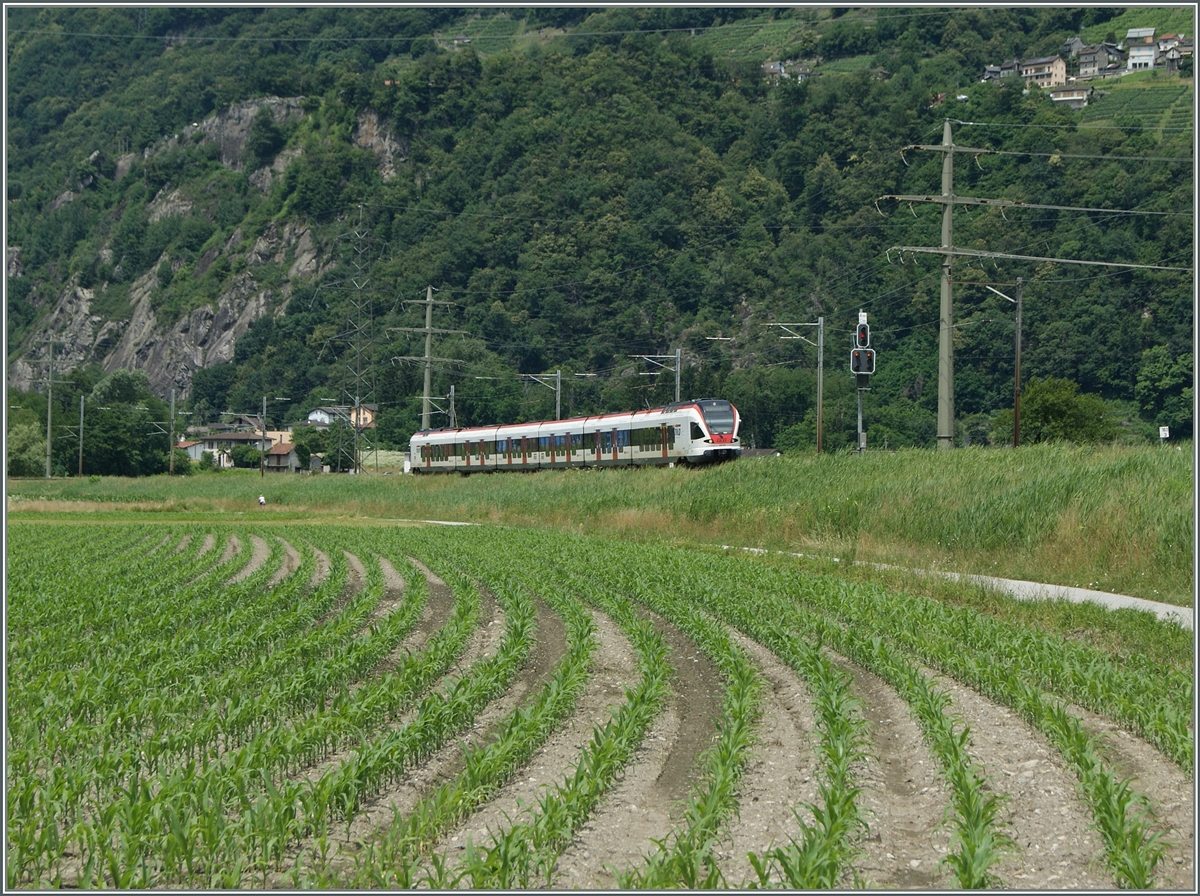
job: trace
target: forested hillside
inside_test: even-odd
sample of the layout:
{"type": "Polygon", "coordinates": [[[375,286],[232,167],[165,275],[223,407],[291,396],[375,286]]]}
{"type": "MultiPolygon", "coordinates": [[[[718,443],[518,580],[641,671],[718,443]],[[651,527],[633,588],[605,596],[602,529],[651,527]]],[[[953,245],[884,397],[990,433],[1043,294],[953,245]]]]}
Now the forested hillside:
{"type": "MultiPolygon", "coordinates": [[[[856,400],[848,360],[858,311],[867,311],[879,364],[863,408],[871,447],[935,443],[940,256],[892,250],[941,244],[941,205],[880,200],[880,196],[941,193],[942,153],[913,147],[940,143],[947,118],[956,144],[995,152],[956,155],[954,193],[1056,208],[957,207],[954,245],[988,252],[1187,269],[1182,271],[962,257],[954,263],[956,420],[960,441],[1003,443],[1012,433],[1014,310],[1001,296],[1024,278],[1022,379],[1051,397],[1089,396],[1102,422],[1067,436],[1138,439],[1192,435],[1193,79],[1156,72],[1097,82],[1087,109],[1064,109],[1016,78],[980,84],[983,65],[1056,53],[1069,36],[1097,42],[1137,24],[1193,34],[1188,11],[1141,8],[563,9],[8,8],[7,310],[11,425],[46,419],[34,391],[45,392],[49,337],[54,335],[57,421],[117,367],[141,368],[158,399],[174,387],[198,424],[226,411],[255,412],[266,395],[272,427],[300,419],[315,406],[353,400],[352,371],[366,371],[381,446],[403,447],[419,423],[423,368],[405,358],[423,355],[426,286],[435,287],[435,350],[434,395],[454,393],[459,426],[553,416],[554,393],[519,376],[562,370],[564,415],[647,406],[673,397],[674,374],[633,355],[682,355],[682,395],[728,397],[743,411],[745,445],[804,448],[815,441],[816,349],[767,324],[825,321],[825,447],[853,444],[856,400]],[[762,63],[782,59],[815,72],[808,80],[767,77],[762,63]]],[[[73,471],[73,441],[62,438],[62,467],[73,471]]],[[[1029,412],[1030,439],[1039,435],[1035,400],[1029,412]]]]}

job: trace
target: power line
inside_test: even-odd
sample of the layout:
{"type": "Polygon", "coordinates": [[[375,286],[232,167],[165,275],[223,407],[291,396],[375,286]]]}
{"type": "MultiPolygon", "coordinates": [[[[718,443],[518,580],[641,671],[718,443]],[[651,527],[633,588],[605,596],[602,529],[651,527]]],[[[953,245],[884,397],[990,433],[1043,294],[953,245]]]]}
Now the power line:
{"type": "Polygon", "coordinates": [[[1053,152],[1047,153],[1021,151],[991,150],[989,154],[998,155],[1045,157],[1050,158],[1096,160],[1131,161],[1176,162],[1194,162],[1194,157],[1160,157],[1138,156],[1090,155],[1053,152]]]}
{"type": "Polygon", "coordinates": [[[978,122],[950,119],[952,123],[967,126],[981,126],[1025,128],[1056,130],[1099,130],[1103,129],[1114,130],[1191,131],[1193,128],[1189,126],[1152,126],[1130,125],[1126,126],[1108,125],[1090,125],[1085,123],[1066,125],[1062,125],[1004,122],[978,122]]]}

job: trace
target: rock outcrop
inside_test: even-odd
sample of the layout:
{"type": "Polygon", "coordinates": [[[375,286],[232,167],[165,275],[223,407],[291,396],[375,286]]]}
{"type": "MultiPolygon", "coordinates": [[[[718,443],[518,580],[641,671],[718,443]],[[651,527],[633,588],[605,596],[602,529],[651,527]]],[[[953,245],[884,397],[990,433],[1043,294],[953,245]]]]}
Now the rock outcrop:
{"type": "MultiPolygon", "coordinates": [[[[156,266],[133,283],[129,297],[131,312],[127,321],[106,321],[91,311],[96,291],[81,287],[76,279],[69,284],[44,323],[28,342],[29,351],[10,365],[9,385],[27,391],[36,379],[44,376],[47,350],[46,341],[52,335],[55,341],[55,369],[58,373],[98,361],[107,372],[122,368],[145,370],[155,393],[165,397],[174,388],[180,401],[188,396],[195,370],[232,360],[236,342],[255,321],[269,314],[282,314],[291,295],[293,279],[311,277],[319,272],[318,257],[310,229],[296,221],[281,225],[272,224],[245,253],[246,270],[227,281],[223,292],[212,302],[167,325],[159,321],[152,303],[158,288],[156,266]],[[263,288],[255,279],[254,269],[268,263],[282,264],[291,258],[287,277],[278,289],[263,288]]],[[[236,232],[225,245],[226,254],[241,239],[236,232]]]]}
{"type": "Polygon", "coordinates": [[[408,160],[408,147],[395,139],[391,132],[381,126],[376,112],[368,109],[360,112],[354,137],[355,144],[371,151],[377,155],[380,174],[383,180],[388,181],[394,179],[397,174],[397,164],[402,164],[408,160]]]}
{"type": "MultiPolygon", "coordinates": [[[[159,288],[157,270],[162,258],[132,284],[129,294],[130,311],[125,320],[107,320],[92,311],[98,291],[81,286],[77,276],[68,283],[50,311],[26,341],[27,350],[9,364],[8,384],[26,391],[45,375],[49,338],[53,337],[55,375],[98,361],[107,372],[120,368],[145,370],[156,393],[165,397],[173,387],[179,399],[188,397],[195,370],[232,360],[236,341],[262,316],[283,313],[292,292],[292,280],[319,274],[318,252],[309,228],[295,221],[280,225],[272,223],[244,254],[245,269],[225,282],[220,296],[173,322],[160,321],[153,305],[159,288]],[[263,287],[255,277],[255,269],[269,263],[288,266],[284,279],[274,288],[263,287]]],[[[146,158],[187,141],[214,141],[222,164],[237,171],[243,168],[245,147],[253,121],[261,109],[268,109],[278,124],[303,115],[300,97],[268,97],[237,103],[158,142],[142,154],[146,158]]],[[[146,206],[151,223],[167,217],[191,215],[194,200],[169,183],[146,206]]],[[[289,149],[249,176],[252,184],[266,193],[301,150],[289,149]]],[[[220,255],[231,259],[243,236],[239,227],[220,249],[214,248],[196,260],[197,273],[203,273],[220,255]]],[[[6,253],[6,276],[22,276],[20,248],[10,246],[6,253]]],[[[127,175],[137,158],[131,153],[118,157],[113,168],[115,180],[127,175]]],[[[389,138],[373,138],[385,155],[399,149],[389,138]]],[[[72,201],[76,194],[68,190],[51,202],[51,210],[72,201]]],[[[99,255],[111,264],[111,248],[101,247],[99,255]]]]}

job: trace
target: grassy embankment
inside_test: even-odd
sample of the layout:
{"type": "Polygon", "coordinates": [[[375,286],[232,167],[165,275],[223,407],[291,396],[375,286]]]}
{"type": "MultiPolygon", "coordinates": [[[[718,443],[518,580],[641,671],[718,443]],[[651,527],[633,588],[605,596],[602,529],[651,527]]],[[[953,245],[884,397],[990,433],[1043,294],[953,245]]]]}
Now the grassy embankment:
{"type": "Polygon", "coordinates": [[[95,517],[96,513],[178,520],[261,515],[273,521],[308,519],[442,519],[540,527],[636,539],[734,545],[804,553],[815,557],[878,562],[911,568],[953,570],[1091,588],[1191,606],[1193,590],[1193,469],[1190,443],[1183,449],[1034,445],[1015,451],[961,450],[945,453],[921,450],[747,460],[712,468],[555,471],[503,476],[267,476],[235,471],[183,478],[26,480],[8,482],[10,519],[95,517]],[[264,512],[255,505],[260,491],[269,498],[264,512]]]}

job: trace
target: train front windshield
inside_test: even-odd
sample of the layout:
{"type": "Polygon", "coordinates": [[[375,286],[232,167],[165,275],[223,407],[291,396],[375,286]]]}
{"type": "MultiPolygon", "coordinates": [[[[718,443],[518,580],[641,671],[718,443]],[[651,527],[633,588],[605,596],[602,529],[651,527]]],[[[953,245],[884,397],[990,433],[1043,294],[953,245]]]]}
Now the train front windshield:
{"type": "Polygon", "coordinates": [[[697,401],[711,434],[733,434],[735,420],[733,407],[730,402],[718,400],[697,401]]]}

